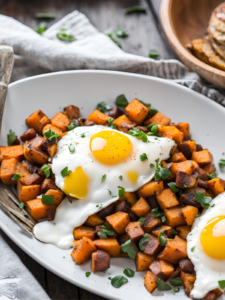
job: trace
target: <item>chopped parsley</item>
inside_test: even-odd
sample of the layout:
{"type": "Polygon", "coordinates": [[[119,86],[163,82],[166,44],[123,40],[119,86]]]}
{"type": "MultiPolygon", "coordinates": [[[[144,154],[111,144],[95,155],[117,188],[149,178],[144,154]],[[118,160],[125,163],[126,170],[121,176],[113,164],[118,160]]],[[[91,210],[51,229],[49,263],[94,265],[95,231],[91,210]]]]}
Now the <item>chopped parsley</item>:
{"type": "Polygon", "coordinates": [[[21,175],[19,174],[14,174],[11,179],[12,180],[19,180],[21,177],[21,175]]]}
{"type": "Polygon", "coordinates": [[[68,131],[70,131],[74,129],[75,128],[80,126],[79,123],[75,122],[72,122],[71,124],[67,126],[68,131]]]}
{"type": "Polygon", "coordinates": [[[106,174],[104,174],[103,176],[102,174],[101,182],[104,182],[106,178],[106,174]]]}
{"type": "Polygon", "coordinates": [[[139,130],[135,127],[133,127],[131,131],[130,129],[128,132],[129,135],[137,137],[137,138],[142,140],[143,142],[147,142],[148,138],[147,140],[147,135],[142,131],[139,130]]]}
{"type": "Polygon", "coordinates": [[[68,167],[66,167],[62,170],[61,171],[61,175],[64,177],[69,175],[73,172],[70,170],[68,170],[68,167]]]}
{"type": "Polygon", "coordinates": [[[148,158],[146,154],[147,153],[144,153],[140,155],[140,160],[143,161],[148,160],[148,158]]]}
{"type": "Polygon", "coordinates": [[[123,176],[121,174],[119,177],[120,180],[123,180],[123,176]]]}
{"type": "Polygon", "coordinates": [[[167,240],[164,236],[164,231],[160,231],[159,234],[158,238],[161,245],[164,246],[166,245],[167,241],[167,240]]]}
{"type": "Polygon", "coordinates": [[[118,194],[120,198],[124,198],[125,194],[125,188],[124,188],[120,186],[118,186],[119,190],[118,189],[118,194]]]}
{"type": "Polygon", "coordinates": [[[166,218],[165,213],[163,212],[158,211],[158,208],[155,208],[150,211],[154,214],[154,217],[161,217],[162,222],[165,222],[166,218]]]}
{"type": "Polygon", "coordinates": [[[200,203],[203,208],[208,208],[212,199],[211,197],[207,197],[205,193],[198,191],[196,192],[194,197],[197,202],[200,203]]]}
{"type": "Polygon", "coordinates": [[[42,197],[42,203],[45,204],[49,205],[53,205],[53,201],[54,199],[53,195],[47,195],[43,194],[41,195],[42,197]]]}
{"type": "Polygon", "coordinates": [[[156,168],[154,164],[150,164],[151,169],[152,168],[155,168],[155,181],[164,180],[171,175],[171,174],[170,170],[167,169],[162,167],[160,163],[159,164],[159,159],[160,158],[156,159],[156,168]]]}
{"type": "Polygon", "coordinates": [[[59,134],[54,132],[53,130],[49,129],[45,131],[44,134],[44,135],[49,141],[56,142],[56,141],[59,136],[59,134]]]}
{"type": "Polygon", "coordinates": [[[71,143],[68,147],[68,148],[70,152],[70,153],[74,153],[75,151],[75,146],[72,144],[71,143]]]}
{"type": "Polygon", "coordinates": [[[41,169],[44,173],[45,177],[48,178],[50,177],[50,168],[51,170],[50,166],[49,166],[46,164],[44,164],[41,168],[41,169]]]}
{"type": "Polygon", "coordinates": [[[7,133],[7,142],[8,146],[11,146],[13,142],[17,139],[17,137],[15,133],[15,131],[14,133],[11,129],[8,135],[7,133]]]}
{"type": "Polygon", "coordinates": [[[209,176],[210,179],[214,179],[218,176],[217,175],[216,173],[213,173],[209,174],[209,176]]]}
{"type": "Polygon", "coordinates": [[[98,103],[97,108],[97,110],[102,111],[100,112],[104,113],[111,109],[112,108],[108,105],[103,101],[103,102],[98,103]]]}
{"type": "Polygon", "coordinates": [[[91,274],[91,272],[87,272],[85,273],[86,277],[89,277],[91,274]]]}
{"type": "Polygon", "coordinates": [[[133,259],[135,258],[137,253],[138,253],[138,249],[134,242],[130,241],[132,240],[130,239],[128,240],[123,244],[121,246],[123,252],[128,254],[129,257],[133,259]]]}
{"type": "Polygon", "coordinates": [[[115,103],[117,107],[126,107],[129,103],[124,94],[120,94],[122,95],[119,95],[116,99],[115,103]]]}
{"type": "Polygon", "coordinates": [[[141,239],[140,239],[139,243],[139,247],[141,251],[144,251],[144,245],[143,244],[147,243],[150,239],[148,235],[148,233],[145,233],[141,239]]]}
{"type": "Polygon", "coordinates": [[[141,226],[143,226],[145,221],[145,219],[146,218],[142,217],[137,221],[139,221],[141,226]]]}
{"type": "Polygon", "coordinates": [[[134,271],[128,268],[124,269],[123,273],[128,277],[133,277],[135,273],[134,271]]]}

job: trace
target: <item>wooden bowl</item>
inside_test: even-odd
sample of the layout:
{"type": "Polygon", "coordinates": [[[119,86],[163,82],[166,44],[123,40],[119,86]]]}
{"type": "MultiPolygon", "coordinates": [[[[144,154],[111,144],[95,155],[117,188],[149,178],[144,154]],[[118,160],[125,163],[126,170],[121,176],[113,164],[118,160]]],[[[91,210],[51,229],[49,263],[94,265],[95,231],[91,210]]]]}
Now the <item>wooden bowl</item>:
{"type": "Polygon", "coordinates": [[[215,68],[201,61],[192,54],[187,48],[187,44],[191,42],[194,39],[203,37],[206,33],[210,16],[214,8],[222,2],[221,0],[162,0],[161,7],[161,20],[164,31],[169,42],[178,56],[184,64],[208,81],[225,89],[225,72],[215,68]]]}

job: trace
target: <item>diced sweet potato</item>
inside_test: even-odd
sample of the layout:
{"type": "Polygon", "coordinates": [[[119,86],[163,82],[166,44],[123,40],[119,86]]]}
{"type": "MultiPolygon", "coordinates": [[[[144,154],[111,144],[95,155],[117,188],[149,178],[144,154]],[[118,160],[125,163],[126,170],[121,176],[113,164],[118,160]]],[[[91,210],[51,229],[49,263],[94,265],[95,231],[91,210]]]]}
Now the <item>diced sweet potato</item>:
{"type": "Polygon", "coordinates": [[[180,237],[181,238],[185,240],[186,240],[187,236],[191,231],[191,226],[189,225],[186,225],[182,226],[176,227],[176,231],[177,231],[180,237]]]}
{"type": "Polygon", "coordinates": [[[208,150],[206,149],[201,151],[195,152],[193,152],[192,155],[192,160],[193,160],[198,163],[199,166],[203,166],[209,164],[211,161],[210,154],[208,150]]]}
{"type": "Polygon", "coordinates": [[[197,207],[197,208],[201,208],[201,204],[196,201],[195,198],[195,194],[198,190],[199,191],[203,193],[207,192],[205,190],[205,189],[198,187],[192,187],[194,188],[186,189],[181,196],[180,201],[181,203],[185,205],[189,205],[197,207]]]}
{"type": "Polygon", "coordinates": [[[97,213],[98,217],[104,220],[106,217],[114,213],[115,211],[115,203],[113,203],[108,206],[104,208],[100,211],[97,213]]]}
{"type": "Polygon", "coordinates": [[[91,259],[92,253],[96,251],[97,250],[93,242],[93,241],[86,237],[83,237],[79,244],[77,246],[72,252],[71,255],[74,260],[76,264],[81,264],[90,259],[91,259]]]}
{"type": "Polygon", "coordinates": [[[78,119],[80,116],[80,112],[79,108],[73,105],[68,105],[70,106],[64,107],[64,113],[68,116],[70,120],[74,119],[78,119]]]}
{"type": "Polygon", "coordinates": [[[118,240],[120,245],[124,244],[126,241],[130,239],[130,238],[126,232],[125,234],[121,235],[119,235],[118,240]]]}
{"type": "Polygon", "coordinates": [[[125,231],[126,231],[129,237],[132,241],[136,243],[137,242],[139,241],[144,234],[145,233],[142,228],[140,224],[140,222],[130,222],[126,227],[125,231]]]}
{"type": "Polygon", "coordinates": [[[147,201],[142,197],[131,207],[131,211],[137,215],[137,216],[142,217],[148,213],[149,211],[150,213],[151,208],[147,201]]]}
{"type": "Polygon", "coordinates": [[[119,235],[120,233],[120,235],[125,233],[125,229],[128,224],[129,223],[130,223],[129,215],[126,213],[120,211],[112,215],[106,217],[106,219],[108,222],[119,235]]]}
{"type": "Polygon", "coordinates": [[[171,276],[174,271],[174,269],[173,265],[165,261],[161,260],[154,260],[149,267],[150,270],[156,275],[157,279],[160,278],[165,281],[166,280],[171,276]]]}
{"type": "Polygon", "coordinates": [[[49,189],[46,193],[46,195],[52,195],[54,197],[53,200],[53,204],[57,206],[60,204],[64,197],[64,193],[62,191],[58,190],[49,189]]]}
{"type": "Polygon", "coordinates": [[[125,195],[124,200],[125,200],[132,206],[136,203],[138,199],[137,198],[136,194],[133,192],[125,192],[125,195]]]}
{"type": "Polygon", "coordinates": [[[174,208],[165,209],[164,211],[166,215],[166,220],[165,224],[172,227],[184,225],[186,224],[186,222],[183,216],[182,212],[182,208],[180,207],[172,207],[174,208]]]}
{"type": "Polygon", "coordinates": [[[188,225],[192,225],[194,223],[195,219],[196,216],[198,212],[198,208],[197,208],[193,206],[186,206],[182,208],[182,213],[184,217],[187,224],[188,225]]]}
{"type": "Polygon", "coordinates": [[[54,181],[51,179],[47,179],[48,178],[44,179],[44,180],[41,186],[41,193],[44,194],[49,190],[51,189],[52,190],[60,190],[56,185],[54,181]]]}
{"type": "Polygon", "coordinates": [[[100,250],[95,251],[97,252],[92,253],[91,270],[93,272],[103,272],[110,268],[110,256],[107,252],[100,250]]]}
{"type": "Polygon", "coordinates": [[[177,171],[176,176],[176,187],[181,188],[190,188],[195,186],[196,184],[196,179],[190,175],[186,173],[181,171],[177,171]]]}
{"type": "Polygon", "coordinates": [[[151,197],[147,197],[146,199],[149,204],[151,208],[151,209],[158,208],[159,210],[160,207],[157,201],[155,196],[149,196],[151,197]]]}
{"type": "Polygon", "coordinates": [[[123,114],[123,112],[120,108],[116,107],[111,108],[113,109],[108,110],[107,115],[115,119],[119,117],[119,116],[123,114]]]}
{"type": "Polygon", "coordinates": [[[145,271],[149,270],[149,268],[150,264],[154,261],[155,257],[156,256],[151,255],[148,255],[143,253],[139,251],[136,256],[135,258],[136,270],[137,271],[145,271]]]}
{"type": "Polygon", "coordinates": [[[29,127],[34,129],[38,134],[42,134],[42,130],[40,122],[42,118],[46,116],[41,110],[39,110],[37,111],[31,115],[26,119],[26,123],[28,126],[29,127]]]}
{"type": "Polygon", "coordinates": [[[213,164],[211,163],[207,164],[207,165],[200,167],[209,174],[214,173],[215,172],[215,168],[213,164]]]}
{"type": "Polygon", "coordinates": [[[196,278],[194,274],[184,273],[186,272],[181,272],[181,273],[180,277],[184,287],[185,293],[189,298],[192,288],[193,290],[195,279],[196,281],[196,278]]]}
{"type": "Polygon", "coordinates": [[[209,179],[209,175],[206,171],[199,167],[200,168],[196,168],[193,170],[195,171],[193,172],[198,174],[198,179],[205,181],[208,181],[209,179]]]}
{"type": "Polygon", "coordinates": [[[41,166],[47,163],[48,161],[48,155],[44,152],[40,150],[37,150],[31,147],[30,147],[28,142],[27,141],[24,145],[24,154],[25,158],[27,161],[38,165],[41,166]]]}
{"type": "Polygon", "coordinates": [[[12,159],[5,159],[2,161],[1,168],[1,179],[4,184],[6,184],[11,185],[16,184],[17,181],[16,180],[12,180],[12,178],[16,173],[16,166],[18,161],[14,158],[10,158],[12,159]]]}
{"type": "Polygon", "coordinates": [[[51,124],[47,124],[47,125],[43,127],[42,132],[43,136],[44,134],[44,132],[48,130],[49,129],[50,129],[56,133],[57,133],[61,136],[63,132],[61,129],[51,124]]]}
{"type": "Polygon", "coordinates": [[[74,238],[75,240],[79,240],[83,238],[84,237],[86,237],[92,240],[96,239],[95,238],[95,229],[91,227],[85,226],[80,226],[76,228],[75,228],[73,232],[74,238]]]}
{"type": "Polygon", "coordinates": [[[165,225],[161,225],[156,227],[152,230],[152,234],[158,237],[158,236],[161,230],[162,231],[163,231],[165,235],[169,238],[173,237],[172,236],[172,227],[165,225]]]}
{"type": "Polygon", "coordinates": [[[156,192],[156,197],[159,204],[162,209],[173,207],[179,205],[179,201],[178,201],[176,196],[174,192],[169,188],[161,191],[156,192]]]}
{"type": "Polygon", "coordinates": [[[43,203],[41,199],[33,199],[35,200],[30,200],[26,202],[26,210],[28,214],[32,216],[35,220],[44,219],[42,218],[47,218],[47,211],[52,208],[56,206],[52,205],[47,205],[43,203]]]}
{"type": "Polygon", "coordinates": [[[23,133],[24,134],[20,136],[20,139],[24,142],[32,139],[36,137],[36,131],[32,128],[29,129],[23,133]]]}
{"type": "Polygon", "coordinates": [[[106,115],[98,110],[96,109],[88,116],[87,120],[90,121],[94,121],[96,124],[101,125],[106,125],[108,123],[108,119],[111,118],[107,115],[106,115]]]}
{"type": "Polygon", "coordinates": [[[116,239],[110,238],[106,239],[98,239],[94,241],[94,246],[95,244],[96,248],[107,252],[111,257],[120,257],[121,255],[121,247],[116,239]]]}
{"type": "Polygon", "coordinates": [[[127,116],[123,115],[120,116],[116,119],[113,121],[113,124],[117,126],[118,130],[122,131],[127,133],[129,130],[130,129],[136,125],[136,124],[133,123],[127,116]],[[130,125],[130,127],[128,130],[127,125],[130,125]]]}
{"type": "Polygon", "coordinates": [[[49,145],[47,149],[47,151],[50,157],[53,158],[54,154],[55,155],[57,151],[57,145],[55,144],[51,145],[49,145]]]}
{"type": "Polygon", "coordinates": [[[192,163],[192,161],[188,160],[185,161],[177,163],[173,163],[173,164],[170,169],[170,170],[175,176],[177,171],[181,171],[186,173],[190,175],[193,173],[194,167],[192,163]]]}
{"type": "Polygon", "coordinates": [[[44,178],[39,175],[35,173],[33,174],[32,174],[29,176],[23,177],[18,180],[22,183],[22,184],[27,186],[41,184],[43,180],[43,179],[44,178]]]}
{"type": "Polygon", "coordinates": [[[51,123],[51,120],[46,116],[44,116],[40,121],[40,135],[43,129],[46,125],[51,123]]]}
{"type": "Polygon", "coordinates": [[[1,160],[5,159],[9,159],[14,158],[18,160],[18,161],[22,161],[24,158],[23,148],[22,145],[14,145],[16,146],[2,147],[1,150],[1,160]]]}
{"type": "Polygon", "coordinates": [[[148,215],[150,216],[145,217],[144,225],[143,226],[143,230],[148,233],[151,233],[154,227],[155,228],[157,226],[161,225],[162,221],[161,222],[161,218],[157,217],[154,217],[153,213],[152,215],[148,215]]]}
{"type": "Polygon", "coordinates": [[[162,249],[163,247],[160,243],[158,239],[158,238],[151,234],[148,234],[149,240],[149,241],[144,244],[143,243],[144,248],[143,252],[146,254],[151,255],[155,255],[159,253],[162,249]]]}
{"type": "Polygon", "coordinates": [[[166,116],[159,112],[154,115],[154,116],[149,119],[148,119],[143,123],[146,125],[153,124],[153,123],[158,125],[162,125],[166,126],[169,125],[170,121],[170,119],[166,117],[166,116]]]}
{"type": "Polygon", "coordinates": [[[51,123],[54,127],[55,126],[59,128],[64,132],[67,131],[67,127],[70,123],[70,119],[69,118],[66,114],[59,112],[51,119],[51,123]]]}
{"type": "Polygon", "coordinates": [[[215,178],[210,180],[207,182],[208,187],[213,191],[216,196],[224,192],[225,192],[225,181],[219,178],[215,178]]]}
{"type": "Polygon", "coordinates": [[[158,129],[158,132],[162,134],[162,137],[166,137],[172,139],[177,143],[179,143],[183,141],[184,134],[178,129],[176,127],[172,126],[162,126],[160,125],[158,129]]]}
{"type": "Polygon", "coordinates": [[[174,239],[175,240],[169,241],[171,240],[167,241],[166,245],[162,252],[158,255],[158,259],[160,259],[168,262],[172,264],[177,264],[182,259],[187,258],[187,242],[176,235],[174,239]]]}
{"type": "Polygon", "coordinates": [[[85,223],[86,226],[94,227],[98,225],[102,225],[104,224],[104,220],[103,220],[96,215],[98,214],[94,214],[90,216],[89,216],[85,223]]]}
{"type": "Polygon", "coordinates": [[[169,162],[181,162],[187,160],[185,156],[184,156],[182,152],[177,152],[179,153],[175,153],[170,157],[169,162]]]}
{"type": "Polygon", "coordinates": [[[147,116],[149,112],[148,108],[139,101],[136,99],[135,99],[132,101],[126,106],[125,111],[125,112],[128,116],[130,120],[138,124],[142,124],[145,119],[147,116]]]}
{"type": "Polygon", "coordinates": [[[194,267],[194,266],[190,260],[188,259],[184,259],[179,262],[179,267],[181,270],[181,271],[189,273],[193,273],[195,272],[194,267]]]}
{"type": "Polygon", "coordinates": [[[149,293],[151,293],[155,290],[156,286],[155,274],[150,271],[148,271],[145,276],[144,279],[144,285],[146,289],[147,289],[149,293]]]}
{"type": "Polygon", "coordinates": [[[19,180],[17,183],[17,195],[20,201],[24,203],[25,203],[30,200],[34,199],[39,195],[41,194],[41,186],[39,185],[24,186],[19,180]]]}
{"type": "Polygon", "coordinates": [[[159,181],[152,181],[145,184],[137,191],[139,197],[147,198],[148,197],[152,196],[158,191],[163,190],[164,186],[163,185],[163,181],[161,180],[159,181]]]}
{"type": "Polygon", "coordinates": [[[129,203],[125,200],[123,201],[116,206],[116,210],[115,212],[121,211],[126,213],[130,214],[131,210],[131,207],[129,203]]]}
{"type": "Polygon", "coordinates": [[[217,288],[207,293],[202,300],[215,300],[220,297],[223,293],[219,288],[217,288]]]}
{"type": "Polygon", "coordinates": [[[190,139],[190,130],[189,123],[180,122],[179,124],[178,122],[178,128],[182,133],[183,131],[184,136],[184,140],[186,140],[190,139]]]}

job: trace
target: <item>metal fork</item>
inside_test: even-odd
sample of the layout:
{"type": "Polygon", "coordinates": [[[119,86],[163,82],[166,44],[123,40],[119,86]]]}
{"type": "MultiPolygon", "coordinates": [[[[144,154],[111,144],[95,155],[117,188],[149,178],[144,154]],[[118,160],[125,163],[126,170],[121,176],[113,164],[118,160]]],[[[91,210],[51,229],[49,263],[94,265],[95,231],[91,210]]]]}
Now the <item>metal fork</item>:
{"type": "MultiPolygon", "coordinates": [[[[16,195],[13,192],[11,187],[4,184],[0,181],[0,207],[13,219],[27,231],[28,233],[33,235],[33,227],[37,222],[30,216],[21,210],[19,207],[20,202],[16,195]]],[[[0,135],[1,133],[3,114],[6,98],[7,90],[13,68],[14,58],[13,48],[9,46],[0,45],[0,135]]]]}

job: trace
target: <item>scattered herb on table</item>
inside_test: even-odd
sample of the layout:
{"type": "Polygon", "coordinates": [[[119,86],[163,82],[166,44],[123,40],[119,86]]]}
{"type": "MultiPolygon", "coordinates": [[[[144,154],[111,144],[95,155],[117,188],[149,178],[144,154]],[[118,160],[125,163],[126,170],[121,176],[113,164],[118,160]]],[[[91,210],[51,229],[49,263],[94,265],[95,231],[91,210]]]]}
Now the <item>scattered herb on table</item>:
{"type": "Polygon", "coordinates": [[[149,53],[149,57],[154,59],[158,57],[159,55],[160,54],[156,51],[150,51],[149,53]]]}
{"type": "Polygon", "coordinates": [[[89,277],[91,274],[91,272],[87,272],[85,273],[86,277],[89,277]]]}
{"type": "Polygon", "coordinates": [[[127,268],[122,272],[128,277],[133,277],[135,273],[134,271],[128,268],[127,268]]]}
{"type": "Polygon", "coordinates": [[[131,7],[127,7],[129,8],[125,9],[125,14],[138,13],[146,13],[146,7],[140,6],[133,6],[131,7]]]}
{"type": "Polygon", "coordinates": [[[221,159],[220,158],[219,165],[221,168],[225,167],[225,159],[221,159]]]}
{"type": "Polygon", "coordinates": [[[128,282],[128,279],[121,275],[120,275],[113,277],[111,280],[111,285],[116,288],[119,288],[124,284],[128,282]]]}
{"type": "Polygon", "coordinates": [[[52,14],[50,13],[40,12],[35,14],[35,18],[40,19],[55,19],[55,16],[52,14]]]}
{"type": "Polygon", "coordinates": [[[40,22],[36,28],[34,29],[38,34],[42,35],[47,29],[47,23],[45,22],[40,22]]]}
{"type": "Polygon", "coordinates": [[[121,174],[119,177],[120,180],[123,180],[123,176],[121,174]]]}
{"type": "Polygon", "coordinates": [[[110,37],[112,41],[117,44],[118,47],[122,48],[121,42],[118,39],[118,37],[121,38],[127,37],[129,34],[126,30],[122,29],[112,30],[113,29],[109,29],[103,32],[109,37],[109,39],[110,37]]]}
{"type": "Polygon", "coordinates": [[[157,285],[158,290],[171,290],[172,289],[171,286],[161,279],[159,278],[156,283],[157,285]]]}

